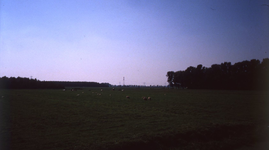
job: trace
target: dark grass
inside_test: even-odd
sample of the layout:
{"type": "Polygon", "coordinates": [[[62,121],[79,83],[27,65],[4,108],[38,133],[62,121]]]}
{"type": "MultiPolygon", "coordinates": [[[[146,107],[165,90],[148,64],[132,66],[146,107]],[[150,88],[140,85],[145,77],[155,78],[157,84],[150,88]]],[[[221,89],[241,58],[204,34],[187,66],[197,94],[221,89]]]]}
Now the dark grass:
{"type": "Polygon", "coordinates": [[[195,90],[185,90],[138,88],[124,88],[123,92],[118,90],[112,91],[112,88],[103,88],[103,92],[98,88],[93,88],[74,91],[76,92],[57,90],[1,90],[0,94],[4,96],[1,100],[1,119],[1,137],[3,137],[5,146],[11,149],[126,149],[142,149],[146,148],[163,149],[232,149],[267,139],[269,134],[268,130],[269,122],[268,111],[269,97],[267,91],[229,91],[195,90]],[[147,102],[141,98],[150,96],[152,100],[147,102]],[[130,99],[125,98],[128,95],[130,99]]]}

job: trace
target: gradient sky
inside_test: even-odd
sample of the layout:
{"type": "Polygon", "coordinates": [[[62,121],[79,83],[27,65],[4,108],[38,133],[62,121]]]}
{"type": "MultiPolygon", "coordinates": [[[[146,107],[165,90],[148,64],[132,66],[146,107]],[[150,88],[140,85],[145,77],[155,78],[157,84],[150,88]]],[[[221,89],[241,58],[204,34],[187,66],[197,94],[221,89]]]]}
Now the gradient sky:
{"type": "Polygon", "coordinates": [[[269,0],[263,0],[112,0],[4,0],[0,0],[0,76],[37,78],[42,81],[84,81],[107,82],[115,85],[122,84],[125,76],[125,84],[148,85],[165,85],[167,80],[166,75],[167,71],[175,71],[184,70],[188,67],[200,64],[207,67],[224,62],[231,62],[232,64],[246,60],[269,58],[269,0]]]}

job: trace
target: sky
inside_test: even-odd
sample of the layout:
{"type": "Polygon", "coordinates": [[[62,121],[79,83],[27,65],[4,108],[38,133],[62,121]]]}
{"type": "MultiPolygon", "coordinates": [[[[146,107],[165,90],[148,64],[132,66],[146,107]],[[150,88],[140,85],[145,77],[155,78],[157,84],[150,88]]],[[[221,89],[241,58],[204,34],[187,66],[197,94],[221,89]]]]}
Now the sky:
{"type": "Polygon", "coordinates": [[[42,81],[91,81],[116,85],[123,84],[123,77],[125,77],[125,85],[167,85],[167,71],[175,71],[184,70],[188,67],[201,64],[207,68],[214,64],[220,64],[224,62],[231,62],[232,64],[246,60],[269,58],[269,0],[67,0],[0,0],[0,76],[35,78],[42,81]]]}

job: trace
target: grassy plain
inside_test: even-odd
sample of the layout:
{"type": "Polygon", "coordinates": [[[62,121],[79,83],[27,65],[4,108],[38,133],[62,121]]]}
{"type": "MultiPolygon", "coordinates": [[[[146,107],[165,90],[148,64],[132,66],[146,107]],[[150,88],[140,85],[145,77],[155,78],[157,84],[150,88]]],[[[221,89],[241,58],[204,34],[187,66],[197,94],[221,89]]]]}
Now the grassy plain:
{"type": "Polygon", "coordinates": [[[0,90],[1,106],[1,135],[4,147],[14,150],[49,149],[55,150],[64,149],[130,149],[143,149],[147,148],[162,149],[233,149],[267,139],[269,134],[269,95],[268,91],[230,91],[208,90],[185,90],[152,88],[124,88],[124,91],[119,91],[117,87],[115,91],[110,88],[92,88],[89,88],[76,91],[50,90],[0,90]],[[151,101],[142,100],[142,96],[151,97],[151,101]],[[127,95],[131,99],[126,99],[127,95]]]}

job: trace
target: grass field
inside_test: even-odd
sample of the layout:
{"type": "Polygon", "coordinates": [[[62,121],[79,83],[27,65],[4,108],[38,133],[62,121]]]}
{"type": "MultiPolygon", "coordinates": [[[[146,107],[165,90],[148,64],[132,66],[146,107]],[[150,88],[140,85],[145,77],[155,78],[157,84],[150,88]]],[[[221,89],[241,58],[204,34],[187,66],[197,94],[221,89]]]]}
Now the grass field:
{"type": "Polygon", "coordinates": [[[152,88],[124,88],[124,92],[117,89],[113,92],[111,88],[93,88],[89,88],[76,91],[50,90],[0,90],[1,110],[1,129],[2,147],[8,148],[13,150],[50,149],[54,150],[65,149],[94,149],[163,149],[234,149],[239,148],[245,145],[250,145],[258,141],[263,141],[269,139],[269,95],[268,91],[229,91],[207,90],[185,90],[152,88]],[[152,101],[142,99],[143,96],[152,98],[152,101]],[[127,95],[131,99],[126,99],[127,95]]]}

